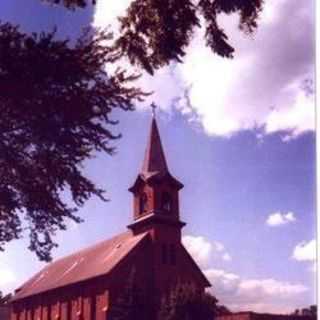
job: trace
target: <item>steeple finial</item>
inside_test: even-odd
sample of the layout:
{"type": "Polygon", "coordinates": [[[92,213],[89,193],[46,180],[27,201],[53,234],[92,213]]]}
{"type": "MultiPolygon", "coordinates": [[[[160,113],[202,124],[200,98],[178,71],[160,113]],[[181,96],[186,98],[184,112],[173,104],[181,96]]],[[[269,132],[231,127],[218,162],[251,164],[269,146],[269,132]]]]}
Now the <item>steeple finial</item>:
{"type": "Polygon", "coordinates": [[[156,112],[156,108],[158,107],[153,101],[150,106],[152,109],[152,117],[155,118],[156,112]]]}
{"type": "MultiPolygon", "coordinates": [[[[148,143],[146,148],[144,160],[142,169],[142,173],[161,172],[168,172],[167,164],[166,161],[158,129],[155,116],[153,115],[148,143]]],[[[150,106],[154,109],[156,107],[154,103],[150,106]]]]}

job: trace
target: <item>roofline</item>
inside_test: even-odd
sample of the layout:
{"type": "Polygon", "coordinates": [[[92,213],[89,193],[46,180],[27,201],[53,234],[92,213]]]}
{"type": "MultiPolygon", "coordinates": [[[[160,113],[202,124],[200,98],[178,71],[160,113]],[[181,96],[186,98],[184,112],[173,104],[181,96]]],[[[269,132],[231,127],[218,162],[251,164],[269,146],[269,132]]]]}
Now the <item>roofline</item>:
{"type": "Polygon", "coordinates": [[[139,173],[132,186],[128,188],[128,191],[135,193],[135,189],[136,190],[139,183],[145,183],[151,185],[152,185],[153,182],[158,180],[159,179],[167,179],[171,180],[170,182],[178,189],[176,190],[181,190],[184,186],[181,182],[174,177],[169,171],[164,173],[155,171],[155,172],[147,174],[142,172],[143,173],[139,173]]]}
{"type": "Polygon", "coordinates": [[[137,227],[141,225],[147,225],[151,223],[156,223],[170,225],[174,227],[179,227],[180,229],[184,227],[186,223],[179,220],[174,220],[169,217],[155,214],[155,211],[152,211],[146,215],[139,218],[131,223],[126,227],[130,229],[130,230],[134,230],[137,227]]]}
{"type": "Polygon", "coordinates": [[[181,245],[185,252],[187,256],[192,262],[193,264],[200,273],[203,279],[206,283],[206,286],[204,287],[212,287],[212,285],[204,274],[200,268],[194,260],[190,254],[186,249],[182,243],[181,244],[181,245]]]}
{"type": "MultiPolygon", "coordinates": [[[[15,298],[15,295],[10,299],[10,303],[15,302],[26,299],[46,293],[52,292],[53,291],[58,290],[79,284],[82,284],[88,281],[90,281],[94,279],[106,276],[109,276],[110,273],[113,272],[116,267],[126,259],[131,252],[135,251],[139,244],[141,243],[150,236],[148,232],[146,232],[142,238],[136,243],[128,253],[124,256],[106,273],[98,275],[81,280],[75,281],[76,282],[71,282],[65,285],[50,288],[50,289],[37,292],[33,294],[22,295],[21,297],[15,298]]],[[[41,270],[33,277],[19,288],[17,289],[22,289],[25,284],[30,281],[45,270],[49,265],[49,264],[41,270]]],[[[89,247],[82,250],[84,250],[88,249],[96,245],[93,245],[89,247]]],[[[60,260],[61,259],[57,259],[56,261],[60,260]]],[[[69,255],[72,256],[73,254],[69,255]]]]}

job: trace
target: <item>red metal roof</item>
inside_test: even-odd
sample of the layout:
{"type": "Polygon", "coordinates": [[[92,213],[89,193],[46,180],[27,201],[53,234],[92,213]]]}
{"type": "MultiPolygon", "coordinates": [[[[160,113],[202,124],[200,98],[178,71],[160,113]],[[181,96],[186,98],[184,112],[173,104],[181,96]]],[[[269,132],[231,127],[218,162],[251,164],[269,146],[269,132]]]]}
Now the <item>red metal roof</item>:
{"type": "Polygon", "coordinates": [[[128,231],[114,237],[55,261],[49,264],[23,285],[13,298],[13,301],[53,289],[65,286],[106,274],[110,272],[135,246],[149,235],[145,233],[133,237],[132,231],[128,231]]]}

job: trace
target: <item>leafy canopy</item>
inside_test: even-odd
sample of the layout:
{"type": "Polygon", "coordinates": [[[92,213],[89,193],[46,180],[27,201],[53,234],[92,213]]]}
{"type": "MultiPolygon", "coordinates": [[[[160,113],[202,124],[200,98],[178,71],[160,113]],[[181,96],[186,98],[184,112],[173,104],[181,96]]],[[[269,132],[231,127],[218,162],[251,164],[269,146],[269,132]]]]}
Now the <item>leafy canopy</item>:
{"type": "MultiPolygon", "coordinates": [[[[257,27],[257,22],[263,6],[263,0],[133,0],[124,16],[119,18],[120,22],[120,37],[116,39],[114,48],[123,56],[127,57],[131,64],[142,67],[152,75],[155,70],[173,62],[181,62],[186,53],[186,49],[194,34],[196,27],[200,27],[200,19],[204,21],[206,45],[215,53],[223,57],[232,58],[235,50],[228,41],[228,36],[218,22],[218,15],[223,14],[231,14],[236,13],[240,15],[239,24],[240,30],[246,33],[252,33],[257,27]]],[[[42,0],[57,4],[61,4],[70,9],[82,8],[89,4],[95,4],[98,0],[42,0]]]]}
{"type": "Polygon", "coordinates": [[[111,35],[105,31],[100,32],[93,36],[88,31],[72,46],[66,41],[54,40],[54,33],[26,35],[10,24],[0,24],[0,31],[0,209],[0,249],[3,250],[5,243],[20,237],[24,231],[29,232],[30,240],[29,249],[37,254],[40,260],[50,260],[51,249],[57,245],[51,240],[56,231],[66,229],[66,220],[71,219],[78,223],[81,219],[75,215],[76,208],[82,205],[92,194],[104,200],[103,192],[84,176],[81,164],[96,151],[103,151],[111,155],[114,149],[109,143],[120,137],[112,132],[111,127],[117,123],[109,118],[113,109],[132,110],[135,102],[143,97],[143,93],[130,85],[138,76],[126,74],[124,70],[118,70],[111,74],[106,73],[105,66],[114,62],[115,57],[110,47],[105,43],[111,40],[111,35]],[[70,207],[63,198],[62,191],[69,191],[74,206],[70,207]]]}
{"type": "Polygon", "coordinates": [[[158,316],[158,320],[188,320],[192,319],[201,320],[213,320],[216,316],[231,313],[226,307],[218,304],[218,300],[208,292],[204,292],[190,285],[183,284],[179,284],[171,290],[168,296],[164,298],[161,304],[158,316]]]}

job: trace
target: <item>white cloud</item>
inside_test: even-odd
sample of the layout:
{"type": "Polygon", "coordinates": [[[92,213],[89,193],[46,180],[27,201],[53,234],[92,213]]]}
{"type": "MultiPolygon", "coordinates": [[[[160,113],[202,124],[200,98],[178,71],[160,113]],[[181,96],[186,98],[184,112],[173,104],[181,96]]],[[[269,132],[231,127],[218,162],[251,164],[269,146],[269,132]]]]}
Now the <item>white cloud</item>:
{"type": "Polygon", "coordinates": [[[202,236],[195,236],[187,235],[182,237],[182,241],[184,245],[190,254],[200,266],[205,266],[209,263],[210,259],[217,259],[225,261],[229,261],[232,259],[229,253],[225,249],[224,245],[221,243],[216,241],[210,242],[202,236]]]}
{"type": "Polygon", "coordinates": [[[227,272],[223,270],[219,269],[206,269],[208,270],[204,270],[204,273],[212,285],[212,290],[215,295],[220,299],[224,299],[230,295],[231,294],[232,295],[237,292],[238,289],[240,284],[241,280],[239,276],[233,273],[227,272]]]}
{"type": "Polygon", "coordinates": [[[112,29],[115,33],[118,29],[118,22],[117,17],[123,15],[128,7],[132,0],[110,1],[106,0],[102,0],[98,1],[95,7],[95,12],[93,22],[93,26],[97,27],[101,27],[103,28],[110,25],[112,29]]]}
{"type": "Polygon", "coordinates": [[[264,296],[268,295],[269,296],[276,296],[280,298],[285,298],[305,292],[308,289],[304,285],[298,284],[292,284],[288,282],[283,282],[270,278],[271,279],[253,280],[243,280],[240,284],[239,288],[241,293],[248,294],[253,294],[255,295],[260,294],[264,296]]]}
{"type": "Polygon", "coordinates": [[[189,236],[187,235],[182,238],[182,241],[184,245],[188,251],[191,255],[200,265],[207,264],[211,254],[212,250],[212,244],[199,235],[199,237],[189,236]]]}
{"type": "MultiPolygon", "coordinates": [[[[257,32],[253,38],[242,35],[237,28],[238,19],[234,16],[224,17],[220,19],[236,51],[234,59],[224,59],[213,54],[204,44],[202,37],[203,30],[199,30],[189,48],[183,64],[172,65],[159,71],[153,78],[145,74],[138,83],[147,90],[152,90],[156,93],[145,102],[154,101],[169,113],[174,105],[190,122],[199,124],[208,135],[229,136],[241,130],[259,128],[264,128],[264,134],[283,133],[283,141],[287,141],[305,132],[314,130],[315,111],[313,94],[303,86],[306,80],[312,81],[314,77],[314,20],[312,3],[298,0],[271,0],[266,2],[257,32]]],[[[98,2],[93,24],[98,27],[110,24],[117,30],[116,16],[122,15],[131,1],[127,0],[113,3],[107,0],[98,2]]]]}
{"type": "Polygon", "coordinates": [[[276,212],[269,215],[266,221],[266,224],[270,226],[277,226],[286,224],[296,221],[296,220],[295,216],[293,212],[284,213],[278,212],[276,212]]]}
{"type": "Polygon", "coordinates": [[[301,297],[308,289],[305,285],[281,281],[272,278],[264,279],[245,279],[234,273],[219,269],[209,269],[204,271],[205,274],[212,284],[212,293],[221,301],[219,302],[226,304],[233,311],[239,311],[250,310],[260,312],[279,312],[284,313],[292,311],[301,297]]]}
{"type": "Polygon", "coordinates": [[[16,280],[16,278],[13,272],[9,269],[5,267],[1,268],[0,269],[0,288],[6,286],[15,282],[16,280]]]}
{"type": "Polygon", "coordinates": [[[314,239],[308,242],[304,241],[300,243],[294,248],[292,257],[298,261],[316,261],[316,240],[314,239]]]}
{"type": "Polygon", "coordinates": [[[207,134],[214,135],[228,136],[240,130],[251,129],[258,127],[265,128],[264,134],[269,134],[286,130],[290,131],[285,135],[287,141],[307,131],[314,130],[315,111],[313,94],[306,94],[305,89],[302,85],[306,79],[313,79],[314,62],[312,37],[313,27],[312,17],[304,14],[306,6],[296,1],[281,1],[271,0],[266,3],[265,13],[262,17],[258,30],[253,39],[242,37],[236,27],[236,20],[234,16],[222,18],[223,23],[236,50],[234,60],[223,59],[212,55],[209,49],[204,46],[200,34],[189,49],[183,65],[179,66],[184,79],[191,88],[189,93],[190,103],[184,108],[192,107],[207,134]],[[289,10],[297,12],[296,18],[299,24],[293,24],[286,17],[289,10]]]}
{"type": "Polygon", "coordinates": [[[225,253],[224,253],[222,257],[223,260],[226,261],[231,261],[232,259],[230,255],[231,254],[225,253]]]}
{"type": "Polygon", "coordinates": [[[288,139],[293,138],[306,131],[310,131],[315,129],[315,121],[314,98],[312,95],[308,95],[302,88],[298,88],[296,85],[295,88],[290,88],[295,96],[294,100],[292,104],[289,108],[276,108],[267,116],[266,121],[266,126],[265,128],[267,133],[272,133],[283,130],[291,131],[289,135],[285,136],[285,140],[290,140],[288,139]]]}

